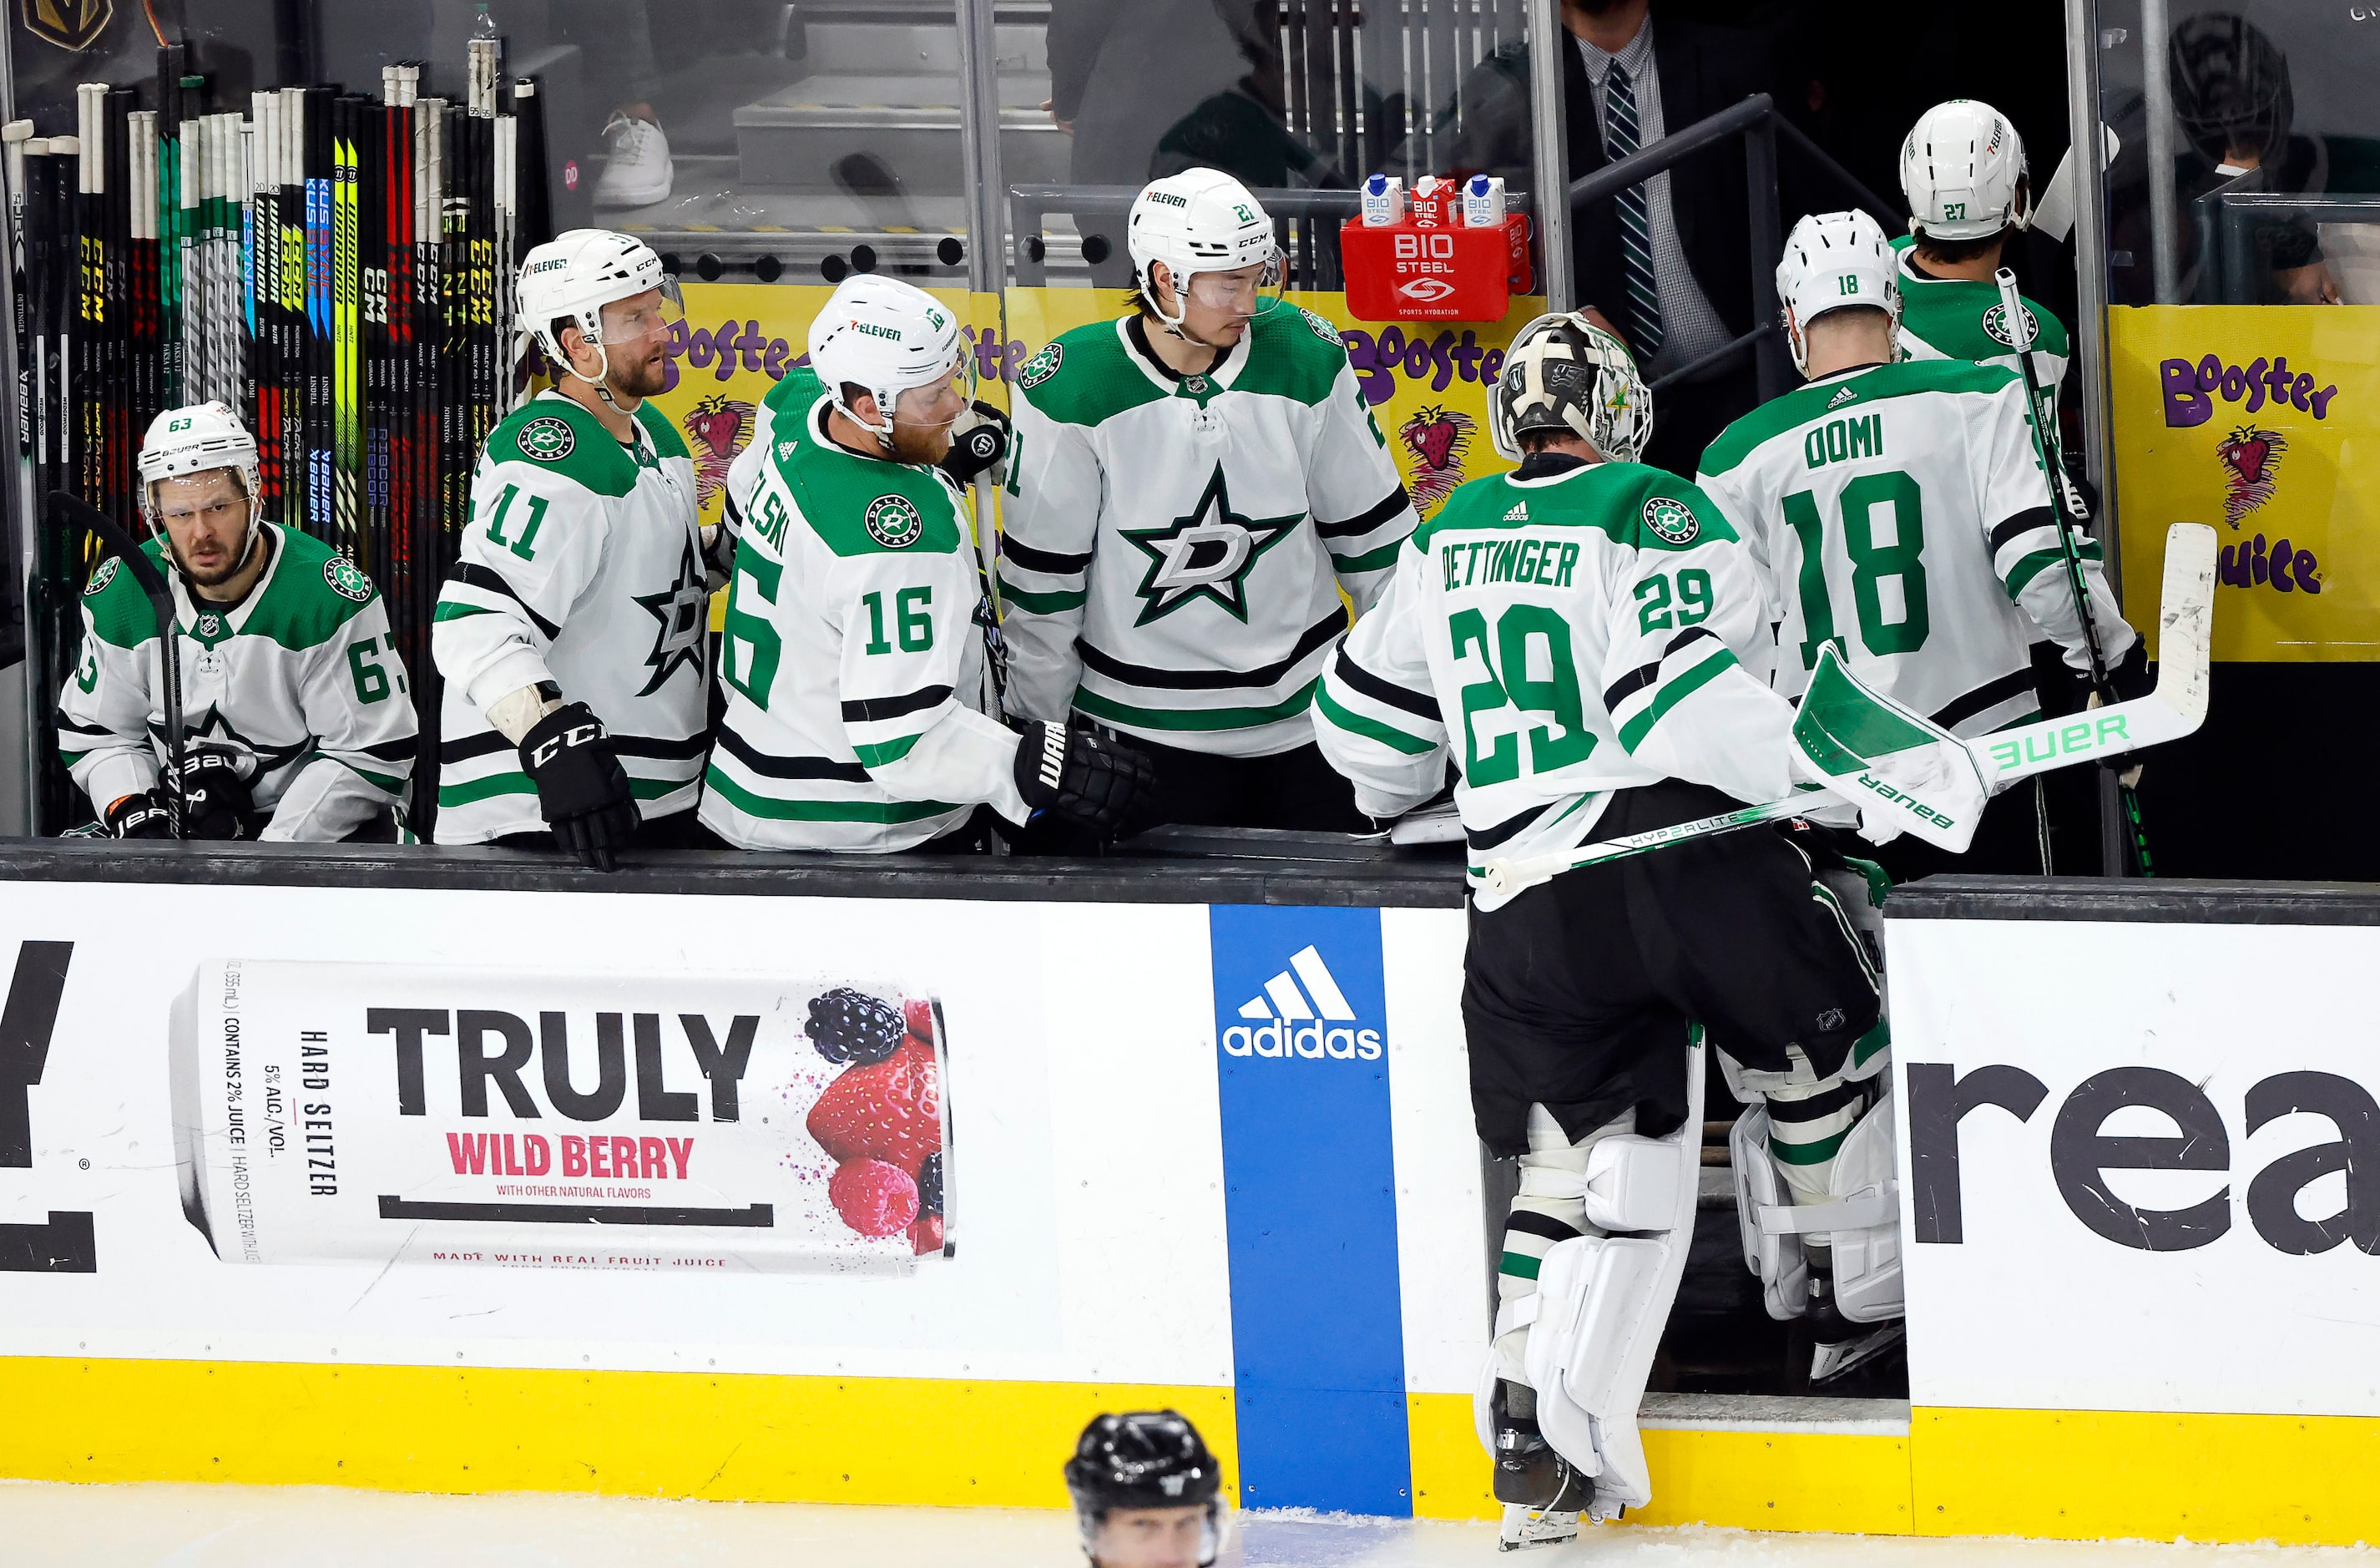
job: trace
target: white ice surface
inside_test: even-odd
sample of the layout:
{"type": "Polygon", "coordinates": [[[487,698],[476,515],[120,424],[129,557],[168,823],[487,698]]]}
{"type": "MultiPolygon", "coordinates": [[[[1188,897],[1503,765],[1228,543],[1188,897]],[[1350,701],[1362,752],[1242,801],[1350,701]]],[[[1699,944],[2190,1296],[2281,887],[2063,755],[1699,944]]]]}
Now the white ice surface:
{"type": "MultiPolygon", "coordinates": [[[[544,1494],[482,1497],[406,1495],[329,1489],[171,1485],[81,1486],[0,1481],[0,1561],[14,1568],[585,1568],[589,1564],[832,1568],[1083,1568],[1071,1518],[1063,1513],[678,1502],[544,1494]]],[[[1258,1513],[1239,1518],[1222,1568],[1571,1568],[1588,1563],[1633,1568],[2375,1568],[2380,1553],[2365,1549],[2106,1544],[1767,1534],[1705,1528],[1604,1528],[1570,1546],[1500,1556],[1493,1526],[1258,1513]]]]}

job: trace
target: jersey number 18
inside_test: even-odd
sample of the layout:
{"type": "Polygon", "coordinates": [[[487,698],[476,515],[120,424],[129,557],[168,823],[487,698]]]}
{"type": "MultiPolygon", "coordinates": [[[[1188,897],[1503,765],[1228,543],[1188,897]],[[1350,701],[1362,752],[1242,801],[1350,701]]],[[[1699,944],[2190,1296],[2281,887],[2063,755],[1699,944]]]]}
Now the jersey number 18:
{"type": "MultiPolygon", "coordinates": [[[[1852,564],[1855,607],[1863,646],[1871,655],[1915,652],[1926,641],[1930,627],[1923,555],[1923,504],[1917,480],[1902,469],[1860,475],[1845,485],[1839,502],[1844,547],[1852,564]],[[1879,542],[1876,512],[1880,505],[1890,508],[1889,542],[1879,542]],[[1894,583],[1900,616],[1886,617],[1886,583],[1894,583]]],[[[1802,546],[1798,584],[1806,634],[1801,649],[1805,669],[1815,669],[1820,649],[1830,641],[1840,647],[1824,569],[1824,525],[1813,492],[1800,490],[1782,498],[1783,513],[1802,546]]]]}

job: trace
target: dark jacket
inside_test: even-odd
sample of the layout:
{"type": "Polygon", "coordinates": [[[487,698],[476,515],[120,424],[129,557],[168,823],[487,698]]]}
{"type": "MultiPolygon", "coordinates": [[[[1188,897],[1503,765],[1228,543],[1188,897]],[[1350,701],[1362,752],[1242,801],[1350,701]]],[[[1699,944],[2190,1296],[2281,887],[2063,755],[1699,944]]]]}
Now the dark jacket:
{"type": "MultiPolygon", "coordinates": [[[[1690,269],[1730,334],[1741,335],[1753,326],[1746,163],[1742,139],[1730,137],[1671,166],[1670,190],[1678,233],[1690,269]]],[[[1657,14],[1652,22],[1665,133],[1673,134],[1774,85],[1773,53],[1761,34],[1657,14]]],[[[1579,299],[1617,322],[1628,322],[1617,203],[1609,199],[1578,211],[1572,245],[1579,299]]],[[[1589,77],[1575,43],[1565,36],[1563,85],[1570,177],[1574,181],[1607,165],[1589,77]]],[[[1781,210],[1779,237],[1804,210],[1789,188],[1781,210]]],[[[1780,166],[1780,180],[1791,185],[1792,169],[1780,166]]]]}

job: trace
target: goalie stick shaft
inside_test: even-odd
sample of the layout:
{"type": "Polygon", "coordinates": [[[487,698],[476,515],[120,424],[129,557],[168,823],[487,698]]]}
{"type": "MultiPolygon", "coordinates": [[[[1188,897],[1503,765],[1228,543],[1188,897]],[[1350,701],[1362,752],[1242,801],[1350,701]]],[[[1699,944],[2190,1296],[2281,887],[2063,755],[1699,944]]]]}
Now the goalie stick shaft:
{"type": "MultiPolygon", "coordinates": [[[[2056,445],[2051,440],[2046,421],[2056,416],[2045,407],[2032,354],[2035,334],[2010,270],[2001,266],[1995,274],[2006,332],[2023,377],[2029,408],[2034,411],[2034,438],[2051,498],[2066,578],[2085,640],[2092,688],[2104,709],[2117,703],[2073,535],[2082,523],[2056,445]]],[[[2134,858],[2143,878],[2155,875],[2135,787],[2117,779],[2119,808],[2130,832],[2134,858]]]]}
{"type": "MultiPolygon", "coordinates": [[[[2207,705],[2216,541],[2211,527],[2180,522],[2168,530],[2163,598],[2160,607],[2161,656],[2158,687],[2151,696],[1958,742],[1996,791],[2022,778],[2181,738],[2203,724],[2207,705]]],[[[1802,814],[1827,801],[1815,791],[1634,835],[1586,845],[1573,850],[1520,859],[1489,860],[1480,869],[1488,891],[1506,895],[1557,874],[1802,814]]]]}

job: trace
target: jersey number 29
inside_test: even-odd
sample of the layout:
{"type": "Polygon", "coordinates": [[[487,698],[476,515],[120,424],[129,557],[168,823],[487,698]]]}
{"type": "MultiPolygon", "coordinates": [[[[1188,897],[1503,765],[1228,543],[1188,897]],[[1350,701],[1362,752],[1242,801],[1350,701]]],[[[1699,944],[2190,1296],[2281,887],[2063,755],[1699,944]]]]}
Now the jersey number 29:
{"type": "Polygon", "coordinates": [[[1467,649],[1475,647],[1488,678],[1463,686],[1462,694],[1466,735],[1464,778],[1474,789],[1511,781],[1521,775],[1520,735],[1507,731],[1482,754],[1478,726],[1479,716],[1509,708],[1548,715],[1553,723],[1527,728],[1530,772],[1548,772],[1584,760],[1594,748],[1595,737],[1585,727],[1569,625],[1558,612],[1542,605],[1517,602],[1505,610],[1495,624],[1492,654],[1488,625],[1480,610],[1464,609],[1449,617],[1454,657],[1460,661],[1467,649]],[[1531,644],[1541,638],[1547,659],[1548,679],[1529,675],[1531,644]]]}

